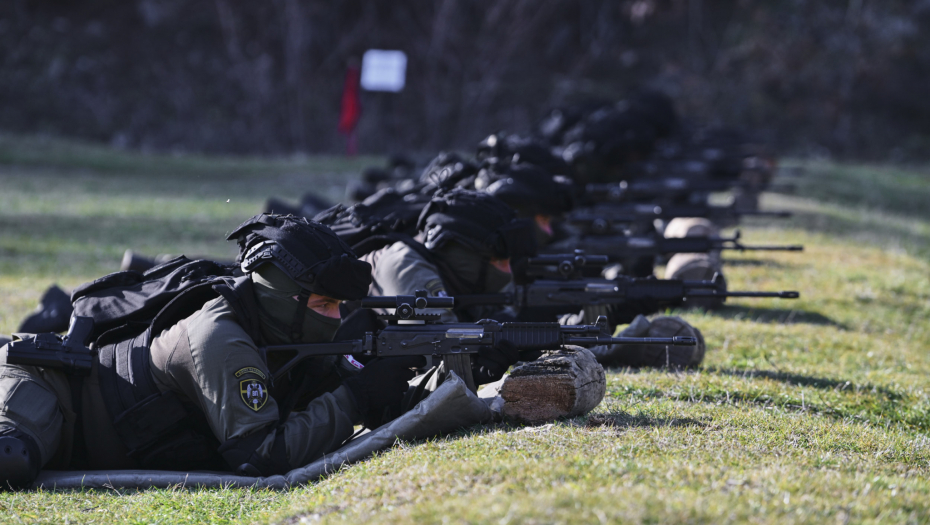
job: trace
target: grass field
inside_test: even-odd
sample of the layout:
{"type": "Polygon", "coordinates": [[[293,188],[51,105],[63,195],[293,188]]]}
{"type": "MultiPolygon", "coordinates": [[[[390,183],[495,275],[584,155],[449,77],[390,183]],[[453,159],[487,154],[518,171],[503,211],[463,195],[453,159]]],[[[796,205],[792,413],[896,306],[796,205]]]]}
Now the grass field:
{"type": "MultiPolygon", "coordinates": [[[[795,218],[773,224],[750,222],[742,229],[747,243],[803,243],[804,253],[726,254],[730,289],[799,289],[800,301],[738,300],[718,312],[682,314],[705,333],[709,349],[703,368],[692,372],[608,370],[608,396],[593,416],[530,428],[504,424],[473,428],[426,442],[404,443],[315,484],[285,492],[183,488],[144,491],[0,493],[0,522],[94,523],[361,522],[657,522],[926,523],[930,515],[930,170],[798,162],[807,169],[797,195],[766,195],[765,207],[794,209],[795,218]]],[[[232,256],[223,234],[259,210],[270,194],[293,199],[310,188],[339,199],[345,178],[376,159],[299,158],[279,160],[146,156],[81,144],[0,136],[0,332],[11,332],[51,281],[68,288],[117,269],[123,250],[232,256]]]]}

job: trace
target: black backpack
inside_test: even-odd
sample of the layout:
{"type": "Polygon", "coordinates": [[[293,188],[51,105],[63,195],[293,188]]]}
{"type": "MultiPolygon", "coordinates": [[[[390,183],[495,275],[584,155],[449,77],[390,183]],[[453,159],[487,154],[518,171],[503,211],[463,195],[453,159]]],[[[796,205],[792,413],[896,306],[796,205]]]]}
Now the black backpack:
{"type": "Polygon", "coordinates": [[[417,221],[423,209],[430,201],[432,195],[417,193],[403,194],[391,188],[387,188],[378,192],[362,202],[348,207],[342,204],[337,205],[315,216],[313,220],[328,226],[345,242],[352,247],[357,256],[361,256],[406,237],[413,237],[417,232],[417,221]]]}
{"type": "Polygon", "coordinates": [[[72,298],[75,316],[91,317],[95,322],[90,340],[101,346],[113,340],[139,334],[148,328],[156,317],[177,320],[193,313],[207,302],[221,294],[235,303],[241,302],[232,294],[223,292],[230,287],[224,285],[234,277],[237,268],[206,260],[192,260],[180,256],[142,273],[135,271],[123,271],[110,274],[80,286],[73,291],[72,298]],[[183,300],[174,301],[183,294],[183,300]]]}

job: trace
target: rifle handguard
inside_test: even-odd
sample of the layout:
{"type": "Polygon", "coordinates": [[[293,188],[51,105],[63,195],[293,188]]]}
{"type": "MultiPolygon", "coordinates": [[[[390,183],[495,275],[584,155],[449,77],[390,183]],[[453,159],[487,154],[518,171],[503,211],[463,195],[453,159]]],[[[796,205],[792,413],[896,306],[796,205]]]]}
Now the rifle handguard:
{"type": "Polygon", "coordinates": [[[563,343],[561,328],[557,323],[501,323],[501,339],[505,340],[512,344],[514,348],[521,351],[528,350],[541,350],[557,348],[563,343]]]}

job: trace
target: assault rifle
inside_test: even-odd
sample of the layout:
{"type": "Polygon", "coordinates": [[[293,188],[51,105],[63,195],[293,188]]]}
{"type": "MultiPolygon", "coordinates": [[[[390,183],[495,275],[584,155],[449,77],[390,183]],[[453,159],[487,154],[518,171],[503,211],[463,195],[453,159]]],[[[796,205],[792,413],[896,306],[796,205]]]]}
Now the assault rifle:
{"type": "MultiPolygon", "coordinates": [[[[454,298],[427,297],[426,291],[417,291],[415,296],[370,297],[361,301],[362,308],[394,308],[394,314],[377,316],[389,324],[378,332],[366,332],[361,339],[323,343],[266,346],[261,349],[270,362],[283,362],[273,372],[274,380],[280,379],[297,364],[310,357],[332,355],[352,355],[374,357],[421,355],[442,359],[450,370],[455,371],[474,392],[476,386],[472,377],[470,354],[475,354],[484,346],[493,347],[505,341],[518,351],[555,349],[565,345],[592,346],[616,344],[654,344],[696,346],[696,338],[679,336],[663,338],[610,337],[606,317],[598,318],[594,325],[561,326],[557,323],[521,322],[441,323],[439,314],[417,311],[429,308],[453,308],[454,298]]],[[[7,363],[27,365],[58,369],[81,375],[89,374],[97,351],[86,347],[95,323],[91,317],[74,316],[68,334],[62,339],[55,334],[39,334],[12,342],[7,347],[7,363]]]]}
{"type": "Polygon", "coordinates": [[[576,313],[582,308],[599,307],[615,307],[615,318],[610,320],[610,325],[630,322],[637,313],[648,314],[662,306],[680,305],[690,298],[770,298],[793,299],[799,298],[799,291],[760,292],[744,291],[728,291],[722,276],[716,274],[712,280],[682,280],[620,277],[613,280],[584,276],[599,272],[607,262],[606,256],[588,256],[578,250],[575,254],[559,255],[546,255],[528,259],[525,268],[517,267],[515,271],[515,285],[512,293],[461,295],[456,297],[457,306],[461,307],[485,305],[512,306],[521,312],[525,309],[536,310],[536,314],[549,316],[576,313]],[[637,307],[652,311],[639,311],[637,307]]]}
{"type": "Polygon", "coordinates": [[[277,381],[301,361],[315,356],[346,355],[381,357],[420,355],[442,359],[447,369],[455,371],[474,392],[476,386],[472,376],[470,355],[478,352],[481,347],[498,345],[504,341],[519,351],[556,349],[563,345],[593,346],[615,344],[656,344],[694,346],[697,341],[692,337],[644,338],[610,337],[606,318],[599,318],[594,325],[562,326],[554,322],[506,322],[486,321],[478,323],[441,323],[439,314],[422,312],[428,308],[452,308],[455,303],[454,298],[440,297],[428,297],[426,291],[417,291],[414,296],[369,297],[360,301],[363,308],[394,308],[393,314],[377,316],[389,324],[378,332],[366,332],[361,339],[323,343],[266,346],[262,349],[272,362],[284,362],[271,372],[277,381]]]}
{"type": "Polygon", "coordinates": [[[586,253],[604,254],[612,261],[637,257],[651,257],[681,253],[706,253],[717,250],[756,251],[803,251],[803,245],[746,245],[741,242],[741,234],[738,229],[732,237],[713,237],[701,236],[677,238],[666,238],[656,234],[643,236],[637,235],[627,235],[600,230],[603,226],[599,224],[591,224],[592,233],[573,240],[571,244],[586,253]]]}

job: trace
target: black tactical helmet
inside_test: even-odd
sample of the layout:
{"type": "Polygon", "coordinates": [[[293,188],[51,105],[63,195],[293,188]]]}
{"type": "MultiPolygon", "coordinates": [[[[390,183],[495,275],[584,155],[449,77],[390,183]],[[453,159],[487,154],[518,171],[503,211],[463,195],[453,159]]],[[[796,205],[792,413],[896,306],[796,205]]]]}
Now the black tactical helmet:
{"type": "Polygon", "coordinates": [[[438,189],[450,189],[460,183],[467,183],[467,179],[477,174],[478,166],[472,161],[454,152],[440,152],[425,168],[420,177],[420,183],[425,185],[423,191],[432,192],[438,189]]]}
{"type": "Polygon", "coordinates": [[[570,180],[562,176],[553,176],[542,168],[527,164],[508,165],[504,164],[493,164],[482,169],[475,181],[475,188],[495,196],[513,209],[522,217],[531,217],[535,215],[555,216],[568,212],[574,207],[574,186],[570,180]]]}
{"type": "Polygon", "coordinates": [[[479,161],[485,161],[497,159],[497,163],[510,164],[530,164],[541,168],[554,175],[572,176],[572,167],[560,156],[555,154],[548,145],[538,139],[499,132],[488,136],[478,144],[477,157],[479,161]]]}
{"type": "Polygon", "coordinates": [[[419,231],[425,232],[424,245],[431,250],[439,249],[448,242],[454,240],[470,248],[483,257],[501,259],[536,255],[536,246],[533,225],[530,221],[516,218],[513,210],[500,200],[487,193],[457,188],[447,192],[438,192],[420,214],[417,227],[419,231]]]}
{"type": "Polygon", "coordinates": [[[324,225],[297,216],[268,214],[262,213],[242,223],[226,240],[236,240],[239,246],[238,262],[243,272],[248,273],[266,263],[274,264],[304,289],[310,292],[342,300],[356,300],[366,296],[371,282],[371,267],[367,262],[359,261],[351,248],[324,225]]]}

